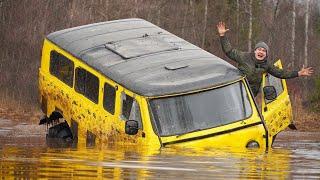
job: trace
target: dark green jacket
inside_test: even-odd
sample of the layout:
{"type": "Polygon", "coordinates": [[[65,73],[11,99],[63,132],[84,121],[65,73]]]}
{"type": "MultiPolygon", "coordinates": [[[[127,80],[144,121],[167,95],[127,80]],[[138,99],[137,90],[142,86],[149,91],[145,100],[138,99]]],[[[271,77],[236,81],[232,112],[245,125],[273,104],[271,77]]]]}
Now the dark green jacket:
{"type": "Polygon", "coordinates": [[[257,95],[260,89],[262,78],[262,74],[266,72],[276,77],[283,79],[287,79],[291,78],[298,77],[298,71],[294,71],[290,72],[288,71],[282,70],[270,63],[266,60],[262,61],[257,60],[253,52],[243,52],[236,49],[233,49],[227,37],[225,36],[220,36],[220,40],[222,47],[223,50],[227,56],[228,57],[238,63],[238,67],[241,72],[245,75],[249,82],[252,91],[255,97],[257,95]]]}

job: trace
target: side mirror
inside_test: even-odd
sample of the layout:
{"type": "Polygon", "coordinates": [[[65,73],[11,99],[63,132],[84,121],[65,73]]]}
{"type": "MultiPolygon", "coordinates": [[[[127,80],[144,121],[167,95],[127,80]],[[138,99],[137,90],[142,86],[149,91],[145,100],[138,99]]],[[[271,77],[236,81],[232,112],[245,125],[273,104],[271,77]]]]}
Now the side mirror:
{"type": "Polygon", "coordinates": [[[263,89],[265,99],[268,100],[272,100],[276,99],[277,96],[275,87],[273,86],[265,86],[263,89]]]}
{"type": "Polygon", "coordinates": [[[138,122],[135,120],[129,120],[125,122],[125,133],[129,135],[134,135],[138,133],[138,128],[139,130],[138,126],[138,122]]]}

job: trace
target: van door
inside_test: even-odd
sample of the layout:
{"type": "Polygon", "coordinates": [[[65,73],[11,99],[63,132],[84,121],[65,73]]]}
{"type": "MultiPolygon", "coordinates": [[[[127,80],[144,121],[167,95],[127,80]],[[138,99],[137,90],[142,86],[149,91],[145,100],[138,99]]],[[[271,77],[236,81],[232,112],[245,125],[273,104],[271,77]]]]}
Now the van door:
{"type": "MultiPolygon", "coordinates": [[[[126,140],[132,142],[136,144],[138,143],[142,145],[144,143],[145,139],[145,134],[143,130],[143,125],[141,109],[140,107],[141,101],[140,97],[137,96],[129,92],[124,92],[124,90],[121,94],[121,110],[120,119],[126,121],[131,120],[135,120],[138,124],[138,133],[134,135],[126,135],[126,140]]],[[[123,131],[126,130],[124,126],[123,131]]]]}
{"type": "MultiPolygon", "coordinates": [[[[275,88],[276,92],[276,98],[272,100],[267,100],[264,93],[262,93],[262,116],[263,114],[268,129],[270,142],[273,142],[276,135],[281,131],[282,131],[292,123],[292,113],[291,104],[288,93],[286,82],[284,79],[280,79],[275,77],[270,74],[264,74],[263,76],[262,87],[264,88],[267,86],[272,86],[275,88]]],[[[274,65],[281,69],[282,69],[282,65],[280,60],[278,60],[274,65]]]]}

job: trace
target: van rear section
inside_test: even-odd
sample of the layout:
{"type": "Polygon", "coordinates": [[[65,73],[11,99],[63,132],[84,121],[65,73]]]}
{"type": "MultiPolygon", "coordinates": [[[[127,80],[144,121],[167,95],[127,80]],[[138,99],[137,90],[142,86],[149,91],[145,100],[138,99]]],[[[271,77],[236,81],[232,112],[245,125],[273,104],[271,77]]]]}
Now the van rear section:
{"type": "Polygon", "coordinates": [[[268,147],[267,130],[254,102],[247,83],[239,70],[230,64],[216,56],[142,19],[124,19],[120,20],[97,23],[63,30],[49,34],[44,41],[39,78],[40,102],[41,108],[45,115],[39,123],[48,125],[48,137],[59,138],[75,141],[79,144],[86,145],[101,143],[128,145],[139,147],[150,147],[154,149],[170,146],[207,147],[258,147],[262,149],[268,147]]]}

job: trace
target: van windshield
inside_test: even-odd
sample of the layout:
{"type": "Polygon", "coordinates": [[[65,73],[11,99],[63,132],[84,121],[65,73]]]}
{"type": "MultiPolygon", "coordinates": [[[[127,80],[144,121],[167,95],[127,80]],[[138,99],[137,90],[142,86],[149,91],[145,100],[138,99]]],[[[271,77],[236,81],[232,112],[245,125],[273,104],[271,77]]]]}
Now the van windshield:
{"type": "Polygon", "coordinates": [[[252,110],[247,92],[242,81],[240,81],[229,85],[206,91],[178,96],[154,99],[150,100],[152,115],[159,136],[179,135],[191,132],[215,127],[228,124],[248,118],[252,114],[252,110]]]}

